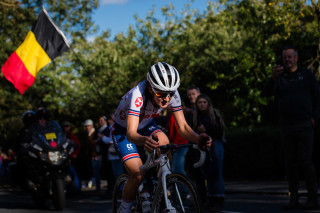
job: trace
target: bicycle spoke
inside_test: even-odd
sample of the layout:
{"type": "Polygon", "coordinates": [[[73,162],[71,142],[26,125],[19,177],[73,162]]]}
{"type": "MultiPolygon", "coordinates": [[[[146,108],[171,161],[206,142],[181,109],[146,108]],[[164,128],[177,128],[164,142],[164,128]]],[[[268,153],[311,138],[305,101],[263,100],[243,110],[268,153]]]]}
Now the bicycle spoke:
{"type": "Polygon", "coordinates": [[[201,212],[201,206],[199,205],[199,201],[198,196],[189,180],[184,176],[179,174],[172,174],[167,177],[167,185],[168,205],[166,209],[166,207],[164,199],[161,200],[161,206],[162,212],[169,212],[190,213],[194,213],[201,212]]]}

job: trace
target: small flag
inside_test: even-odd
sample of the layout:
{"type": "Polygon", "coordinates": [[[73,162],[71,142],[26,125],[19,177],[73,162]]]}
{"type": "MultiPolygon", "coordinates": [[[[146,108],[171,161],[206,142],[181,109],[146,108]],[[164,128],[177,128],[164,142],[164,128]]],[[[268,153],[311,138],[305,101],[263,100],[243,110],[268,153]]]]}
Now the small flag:
{"type": "Polygon", "coordinates": [[[21,94],[22,94],[34,83],[36,76],[40,69],[41,69],[55,58],[60,55],[65,51],[69,49],[69,46],[65,37],[61,30],[55,25],[49,16],[46,10],[43,8],[40,14],[36,23],[28,33],[24,41],[18,48],[15,52],[12,53],[5,63],[1,68],[2,72],[8,81],[10,81],[21,94]]]}

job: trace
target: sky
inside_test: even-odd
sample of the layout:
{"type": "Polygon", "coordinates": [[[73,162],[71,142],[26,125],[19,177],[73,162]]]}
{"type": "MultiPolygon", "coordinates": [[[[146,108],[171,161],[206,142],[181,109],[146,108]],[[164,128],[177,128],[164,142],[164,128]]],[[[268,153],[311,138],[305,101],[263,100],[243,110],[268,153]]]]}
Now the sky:
{"type": "Polygon", "coordinates": [[[161,7],[169,5],[170,1],[173,6],[174,6],[176,11],[179,12],[184,8],[186,4],[190,3],[190,7],[193,9],[198,9],[201,13],[206,7],[208,0],[193,0],[195,1],[187,0],[100,0],[100,7],[94,12],[93,16],[93,20],[95,24],[99,26],[99,34],[105,30],[109,30],[111,33],[111,40],[118,33],[122,32],[126,34],[128,29],[129,25],[135,27],[136,21],[134,17],[135,13],[141,19],[145,20],[145,18],[150,10],[155,6],[155,17],[161,19],[162,15],[161,11],[161,7]]]}

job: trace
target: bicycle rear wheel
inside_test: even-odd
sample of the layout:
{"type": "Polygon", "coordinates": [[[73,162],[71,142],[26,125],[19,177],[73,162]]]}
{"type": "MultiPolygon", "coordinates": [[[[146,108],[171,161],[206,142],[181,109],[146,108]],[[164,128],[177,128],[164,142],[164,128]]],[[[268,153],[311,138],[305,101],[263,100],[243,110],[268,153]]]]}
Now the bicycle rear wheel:
{"type": "Polygon", "coordinates": [[[175,174],[168,175],[166,179],[167,187],[166,191],[168,196],[169,206],[167,210],[165,203],[163,192],[161,198],[160,205],[156,212],[163,213],[169,212],[188,213],[198,213],[202,212],[198,194],[188,178],[181,174],[173,173],[175,174]],[[172,211],[169,210],[172,209],[172,211]]]}
{"type": "Polygon", "coordinates": [[[122,196],[122,192],[123,188],[126,183],[128,179],[128,175],[126,174],[121,174],[117,179],[114,187],[112,201],[112,211],[113,213],[117,213],[118,208],[120,207],[122,196]]]}

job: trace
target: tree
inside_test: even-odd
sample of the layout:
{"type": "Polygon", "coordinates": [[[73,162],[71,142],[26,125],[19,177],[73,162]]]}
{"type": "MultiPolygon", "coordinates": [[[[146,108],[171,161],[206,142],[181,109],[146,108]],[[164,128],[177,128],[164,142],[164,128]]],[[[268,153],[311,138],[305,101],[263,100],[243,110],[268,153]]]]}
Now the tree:
{"type": "Polygon", "coordinates": [[[136,17],[136,27],[130,26],[127,34],[119,33],[112,41],[107,30],[93,41],[87,41],[85,37],[96,29],[91,20],[91,13],[97,6],[97,1],[78,0],[74,3],[59,1],[32,1],[20,3],[10,0],[0,4],[1,17],[0,38],[1,45],[0,58],[2,64],[20,44],[36,19],[42,5],[45,5],[53,19],[71,41],[72,50],[64,54],[40,72],[33,86],[22,97],[1,75],[0,100],[0,117],[3,121],[0,125],[2,140],[8,140],[23,111],[41,106],[49,108],[58,121],[68,120],[80,126],[87,117],[96,121],[101,114],[108,114],[115,110],[122,96],[131,88],[144,79],[150,66],[159,61],[165,61],[175,66],[179,71],[181,78],[180,94],[183,96],[187,87],[191,85],[198,85],[204,93],[210,95],[216,107],[222,109],[228,127],[251,127],[266,122],[265,109],[273,100],[260,97],[260,90],[271,74],[273,65],[281,53],[282,47],[286,44],[294,44],[300,50],[299,61],[315,70],[319,70],[319,4],[314,1],[310,5],[303,1],[275,0],[224,0],[209,2],[205,11],[201,13],[187,5],[180,13],[170,4],[162,9],[164,22],[154,17],[155,7],[143,18],[136,17]]]}
{"type": "MultiPolygon", "coordinates": [[[[0,40],[1,44],[0,55],[0,62],[1,66],[18,47],[21,44],[35,22],[41,10],[41,6],[44,5],[54,21],[64,32],[69,33],[68,37],[75,37],[80,35],[84,37],[88,33],[94,30],[91,18],[91,12],[98,7],[98,0],[80,0],[69,2],[50,0],[41,1],[37,0],[23,1],[7,0],[0,2],[0,40]]],[[[4,77],[2,73],[0,75],[0,102],[2,107],[0,109],[0,118],[2,122],[0,123],[1,135],[0,141],[5,141],[9,138],[13,138],[14,134],[21,125],[21,116],[24,111],[41,106],[49,108],[55,112],[57,103],[52,104],[55,99],[54,95],[57,90],[52,89],[58,86],[55,69],[57,66],[53,63],[46,67],[39,73],[35,84],[22,97],[16,90],[4,77]]],[[[64,103],[60,103],[62,106],[64,103]]]]}

